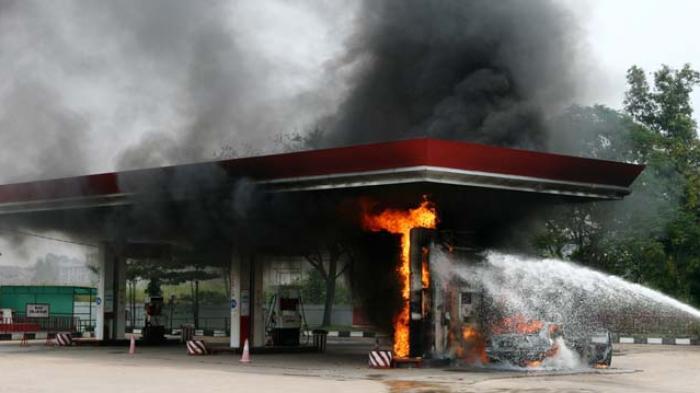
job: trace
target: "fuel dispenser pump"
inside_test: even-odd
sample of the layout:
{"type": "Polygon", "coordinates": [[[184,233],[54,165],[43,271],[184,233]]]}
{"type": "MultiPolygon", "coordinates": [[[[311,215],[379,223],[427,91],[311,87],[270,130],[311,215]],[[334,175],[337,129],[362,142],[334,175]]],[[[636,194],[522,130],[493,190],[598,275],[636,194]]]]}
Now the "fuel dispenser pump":
{"type": "Polygon", "coordinates": [[[271,298],[267,310],[267,315],[265,327],[268,345],[277,346],[299,346],[303,328],[304,334],[308,328],[306,321],[300,287],[294,286],[278,286],[271,298]]]}
{"type": "Polygon", "coordinates": [[[474,247],[473,233],[467,232],[439,231],[421,228],[411,229],[410,272],[410,321],[409,326],[410,356],[438,362],[445,359],[455,340],[463,340],[463,327],[469,326],[476,331],[479,330],[482,299],[481,289],[471,287],[455,277],[441,279],[431,274],[431,249],[438,248],[449,254],[458,254],[475,263],[479,260],[478,249],[474,247]]]}
{"type": "Polygon", "coordinates": [[[165,339],[165,328],[161,322],[161,317],[163,305],[163,296],[149,296],[144,306],[144,308],[146,315],[145,325],[142,331],[144,341],[151,344],[162,343],[165,339]]]}

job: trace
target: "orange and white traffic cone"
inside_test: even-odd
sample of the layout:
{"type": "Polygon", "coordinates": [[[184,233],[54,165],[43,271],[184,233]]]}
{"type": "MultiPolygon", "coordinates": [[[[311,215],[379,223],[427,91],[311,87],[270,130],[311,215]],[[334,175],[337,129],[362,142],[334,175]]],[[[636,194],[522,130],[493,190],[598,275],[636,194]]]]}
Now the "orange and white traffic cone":
{"type": "Polygon", "coordinates": [[[247,363],[251,362],[249,351],[249,343],[247,338],[244,343],[244,346],[242,356],[240,360],[240,362],[247,363]]]}
{"type": "Polygon", "coordinates": [[[135,349],[136,345],[135,340],[135,336],[133,335],[131,335],[129,351],[129,355],[134,355],[135,353],[135,349]]]}

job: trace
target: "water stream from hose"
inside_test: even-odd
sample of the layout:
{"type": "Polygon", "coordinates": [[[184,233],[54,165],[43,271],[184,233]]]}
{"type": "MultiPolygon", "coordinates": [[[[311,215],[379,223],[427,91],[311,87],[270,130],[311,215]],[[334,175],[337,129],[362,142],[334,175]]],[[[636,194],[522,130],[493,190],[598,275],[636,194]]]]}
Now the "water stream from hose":
{"type": "MultiPolygon", "coordinates": [[[[545,321],[561,324],[570,335],[582,336],[606,329],[614,330],[624,322],[646,327],[645,323],[653,322],[662,327],[675,327],[683,323],[700,323],[700,311],[660,292],[641,285],[570,262],[556,259],[541,259],[492,251],[484,253],[472,260],[462,260],[438,249],[432,249],[431,254],[431,269],[439,284],[448,285],[457,277],[471,288],[481,291],[493,309],[498,309],[501,315],[517,315],[528,319],[545,321]]],[[[565,368],[576,368],[579,364],[575,353],[565,350],[542,367],[565,368]]]]}

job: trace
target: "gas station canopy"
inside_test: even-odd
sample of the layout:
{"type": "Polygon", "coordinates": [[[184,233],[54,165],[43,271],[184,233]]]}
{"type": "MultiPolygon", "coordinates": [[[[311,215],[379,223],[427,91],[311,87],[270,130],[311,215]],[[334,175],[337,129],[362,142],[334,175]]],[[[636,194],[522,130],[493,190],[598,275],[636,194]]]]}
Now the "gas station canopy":
{"type": "Polygon", "coordinates": [[[630,185],[645,167],[640,165],[460,142],[430,139],[409,140],[261,156],[139,170],[98,174],[32,182],[0,185],[0,215],[37,211],[129,205],[134,192],[127,185],[136,178],[142,182],[175,175],[180,171],[191,173],[213,167],[231,181],[244,178],[275,192],[311,191],[423,183],[541,193],[595,199],[619,199],[630,193],[630,185]]]}

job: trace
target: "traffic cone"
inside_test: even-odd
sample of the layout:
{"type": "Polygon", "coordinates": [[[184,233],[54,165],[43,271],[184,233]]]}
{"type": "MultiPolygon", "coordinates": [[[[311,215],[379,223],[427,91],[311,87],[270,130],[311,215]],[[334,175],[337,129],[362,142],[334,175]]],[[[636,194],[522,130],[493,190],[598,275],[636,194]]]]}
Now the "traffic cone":
{"type": "Polygon", "coordinates": [[[135,354],[135,349],[136,345],[135,340],[135,336],[133,335],[131,335],[129,351],[130,356],[135,354]]]}
{"type": "Polygon", "coordinates": [[[240,360],[240,362],[247,363],[251,362],[249,351],[249,346],[248,339],[246,339],[244,343],[244,346],[242,356],[240,360]]]}

